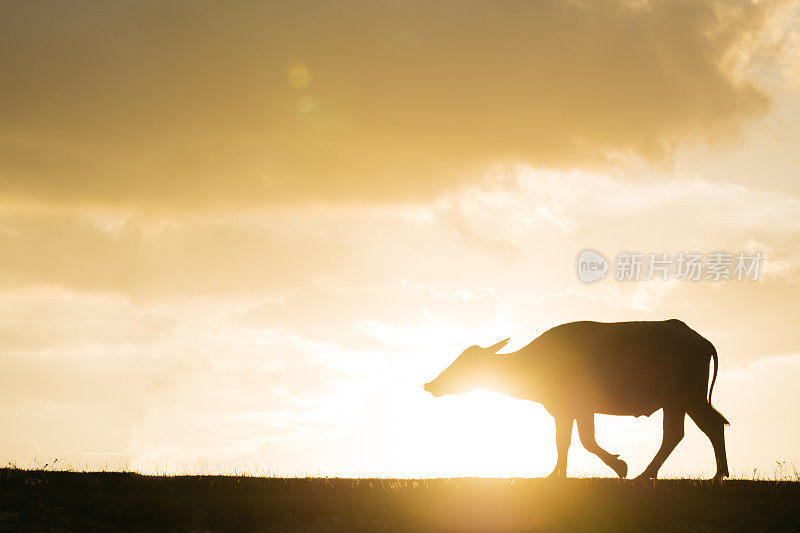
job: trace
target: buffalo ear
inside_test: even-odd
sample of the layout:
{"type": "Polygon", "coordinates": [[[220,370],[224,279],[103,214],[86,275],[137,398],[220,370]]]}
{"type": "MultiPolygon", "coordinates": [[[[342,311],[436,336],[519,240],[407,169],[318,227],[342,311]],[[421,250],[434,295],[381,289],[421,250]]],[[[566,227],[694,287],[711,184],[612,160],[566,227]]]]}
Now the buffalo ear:
{"type": "Polygon", "coordinates": [[[485,350],[491,353],[495,353],[499,351],[501,349],[509,342],[510,338],[508,338],[495,344],[489,347],[485,348],[485,350]]]}

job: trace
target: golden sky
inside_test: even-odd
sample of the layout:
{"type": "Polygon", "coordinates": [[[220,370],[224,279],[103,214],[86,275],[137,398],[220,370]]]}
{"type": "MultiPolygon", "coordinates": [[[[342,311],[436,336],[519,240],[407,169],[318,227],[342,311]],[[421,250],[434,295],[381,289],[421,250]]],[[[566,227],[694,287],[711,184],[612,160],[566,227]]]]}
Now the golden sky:
{"type": "MultiPolygon", "coordinates": [[[[775,460],[800,462],[800,343],[795,333],[800,289],[800,8],[796,1],[546,0],[208,2],[196,1],[3,2],[0,15],[0,419],[0,457],[25,467],[33,461],[180,471],[232,471],[338,475],[537,475],[549,473],[556,456],[552,420],[540,406],[483,392],[434,400],[421,387],[471,344],[489,345],[509,336],[516,350],[550,327],[572,320],[652,320],[679,317],[714,342],[721,356],[714,403],[732,423],[727,442],[732,473],[771,472],[775,460]],[[574,257],[587,246],[613,257],[620,252],[762,252],[766,259],[759,281],[579,282],[574,257]]],[[[660,414],[648,419],[598,417],[598,441],[641,471],[660,444],[660,414]]],[[[668,476],[714,472],[711,445],[688,420],[686,438],[661,471],[668,476]]],[[[570,474],[608,475],[600,461],[581,450],[575,441],[570,474]]]]}

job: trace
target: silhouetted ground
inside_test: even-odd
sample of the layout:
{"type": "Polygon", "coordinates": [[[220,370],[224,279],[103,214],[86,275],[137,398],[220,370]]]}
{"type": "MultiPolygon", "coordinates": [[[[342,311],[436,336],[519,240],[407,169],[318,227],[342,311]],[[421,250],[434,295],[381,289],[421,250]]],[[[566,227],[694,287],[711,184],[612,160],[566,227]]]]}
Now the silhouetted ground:
{"type": "Polygon", "coordinates": [[[215,476],[145,476],[128,473],[73,473],[1,469],[0,474],[0,530],[72,531],[151,530],[319,532],[324,531],[462,531],[481,532],[496,531],[585,530],[708,531],[712,530],[761,531],[800,531],[800,482],[728,481],[720,486],[697,480],[662,480],[644,483],[606,479],[572,479],[561,481],[538,479],[482,479],[466,478],[451,480],[325,479],[321,478],[293,479],[215,476]]]}

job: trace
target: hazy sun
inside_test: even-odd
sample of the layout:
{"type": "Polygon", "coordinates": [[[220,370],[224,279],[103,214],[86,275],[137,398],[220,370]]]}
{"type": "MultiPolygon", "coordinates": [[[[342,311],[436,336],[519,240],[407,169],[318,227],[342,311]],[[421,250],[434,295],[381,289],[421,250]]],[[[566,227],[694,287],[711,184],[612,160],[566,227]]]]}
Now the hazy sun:
{"type": "Polygon", "coordinates": [[[540,405],[512,399],[496,393],[479,390],[468,394],[435,398],[424,392],[393,407],[390,411],[390,418],[384,421],[381,446],[387,455],[384,459],[393,464],[404,464],[403,470],[395,475],[408,476],[458,477],[467,476],[506,477],[547,475],[553,467],[555,455],[553,420],[540,405]],[[415,428],[411,431],[403,431],[399,428],[415,428]]]}

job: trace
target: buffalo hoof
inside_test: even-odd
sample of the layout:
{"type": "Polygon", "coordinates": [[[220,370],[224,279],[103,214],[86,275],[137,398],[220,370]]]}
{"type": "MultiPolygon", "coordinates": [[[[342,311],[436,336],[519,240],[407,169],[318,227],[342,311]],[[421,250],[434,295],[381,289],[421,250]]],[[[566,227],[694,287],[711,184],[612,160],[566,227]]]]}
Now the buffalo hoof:
{"type": "Polygon", "coordinates": [[[566,477],[566,473],[560,469],[556,468],[548,475],[546,479],[565,479],[566,477]]]}
{"type": "Polygon", "coordinates": [[[645,471],[635,478],[634,477],[634,481],[653,480],[657,479],[657,474],[652,474],[646,471],[645,471]]]}
{"type": "Polygon", "coordinates": [[[627,463],[623,460],[619,459],[617,455],[615,463],[609,465],[615,472],[619,477],[621,479],[626,479],[628,471],[628,467],[627,463]]]}

